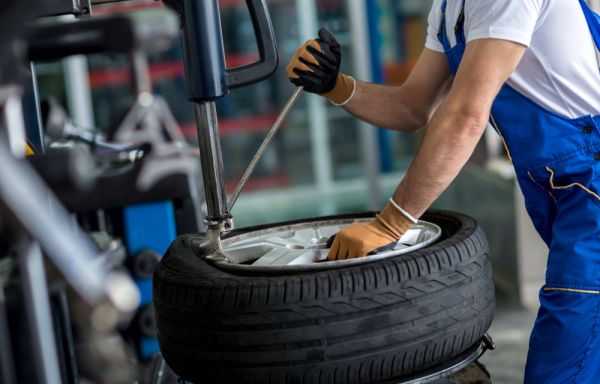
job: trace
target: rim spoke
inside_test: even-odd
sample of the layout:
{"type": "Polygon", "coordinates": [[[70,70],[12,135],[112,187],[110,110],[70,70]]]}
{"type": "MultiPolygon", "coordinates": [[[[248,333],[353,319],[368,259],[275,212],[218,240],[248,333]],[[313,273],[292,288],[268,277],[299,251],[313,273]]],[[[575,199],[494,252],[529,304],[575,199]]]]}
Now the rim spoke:
{"type": "Polygon", "coordinates": [[[306,244],[295,237],[287,238],[283,238],[275,236],[264,239],[266,240],[264,241],[275,246],[283,248],[293,249],[297,249],[301,247],[304,248],[306,244]]]}
{"type": "Polygon", "coordinates": [[[288,265],[292,262],[297,258],[306,253],[306,250],[293,250],[283,249],[274,249],[268,252],[261,257],[252,264],[256,266],[281,265],[288,265]]]}
{"type": "MultiPolygon", "coordinates": [[[[254,236],[252,232],[240,236],[237,242],[234,238],[225,240],[224,251],[229,256],[229,264],[241,264],[258,267],[289,267],[307,266],[326,261],[328,250],[325,245],[329,238],[351,223],[362,221],[350,219],[346,220],[302,223],[284,227],[268,229],[256,232],[254,236]]],[[[430,244],[441,236],[441,229],[435,224],[421,222],[413,227],[402,237],[394,251],[388,251],[372,257],[386,257],[399,255],[403,253],[415,250],[430,244]]],[[[333,263],[356,262],[360,259],[340,260],[333,263]]]]}
{"type": "Polygon", "coordinates": [[[286,265],[303,265],[316,263],[324,260],[323,255],[324,253],[326,259],[326,253],[320,250],[306,250],[301,253],[293,260],[286,265]]]}

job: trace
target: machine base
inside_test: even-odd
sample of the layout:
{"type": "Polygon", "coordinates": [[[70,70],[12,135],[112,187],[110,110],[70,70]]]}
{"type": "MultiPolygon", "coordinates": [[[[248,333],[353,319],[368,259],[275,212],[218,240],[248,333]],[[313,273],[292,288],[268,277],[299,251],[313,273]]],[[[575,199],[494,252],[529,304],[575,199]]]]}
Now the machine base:
{"type": "MultiPolygon", "coordinates": [[[[462,371],[480,359],[487,351],[495,349],[495,345],[489,335],[485,335],[483,339],[475,346],[456,358],[447,363],[398,381],[388,381],[380,384],[477,384],[482,383],[481,379],[473,382],[459,379],[450,381],[447,378],[462,371]]],[[[161,356],[157,356],[154,363],[154,367],[152,371],[152,384],[195,384],[176,377],[178,376],[171,370],[161,356]]]]}

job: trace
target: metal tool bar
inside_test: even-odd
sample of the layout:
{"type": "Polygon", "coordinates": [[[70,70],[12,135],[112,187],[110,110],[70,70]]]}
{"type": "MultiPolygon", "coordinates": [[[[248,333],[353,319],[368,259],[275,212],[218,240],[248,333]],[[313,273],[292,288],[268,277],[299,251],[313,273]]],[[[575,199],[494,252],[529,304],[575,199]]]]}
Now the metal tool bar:
{"type": "Polygon", "coordinates": [[[438,383],[442,380],[452,375],[461,371],[474,362],[480,359],[487,351],[495,349],[495,345],[490,336],[486,334],[479,343],[479,344],[442,366],[433,368],[425,372],[418,373],[413,377],[393,384],[433,384],[438,383]]]}
{"type": "Polygon", "coordinates": [[[78,229],[74,225],[67,212],[63,209],[38,176],[26,163],[20,162],[9,154],[5,143],[0,140],[0,178],[4,182],[0,184],[0,204],[12,214],[23,228],[34,238],[38,240],[50,258],[67,279],[81,295],[92,303],[104,296],[106,272],[94,265],[95,254],[94,247],[90,240],[78,229]]]}
{"type": "Polygon", "coordinates": [[[31,241],[29,237],[23,237],[18,245],[19,261],[25,309],[27,316],[32,345],[32,357],[37,383],[60,383],[60,369],[55,341],[55,335],[51,315],[49,299],[41,249],[37,243],[31,241]]]}
{"type": "Polygon", "coordinates": [[[16,87],[7,87],[0,90],[0,98],[2,105],[0,108],[2,121],[0,124],[4,126],[6,130],[8,140],[8,144],[12,153],[19,158],[25,156],[24,149],[26,145],[25,133],[25,129],[23,117],[22,100],[22,93],[20,88],[15,86],[16,87]]]}
{"type": "Polygon", "coordinates": [[[259,161],[261,159],[270,143],[281,127],[287,116],[303,91],[303,87],[299,87],[295,91],[286,104],[273,125],[268,132],[265,138],[243,174],[229,202],[229,210],[230,212],[238,199],[240,194],[259,161]]]}
{"type": "Polygon", "coordinates": [[[202,170],[207,207],[207,219],[209,227],[219,226],[223,221],[223,219],[229,217],[223,175],[223,164],[217,117],[216,106],[214,102],[203,102],[205,103],[195,104],[195,115],[197,122],[197,126],[202,170]]]}

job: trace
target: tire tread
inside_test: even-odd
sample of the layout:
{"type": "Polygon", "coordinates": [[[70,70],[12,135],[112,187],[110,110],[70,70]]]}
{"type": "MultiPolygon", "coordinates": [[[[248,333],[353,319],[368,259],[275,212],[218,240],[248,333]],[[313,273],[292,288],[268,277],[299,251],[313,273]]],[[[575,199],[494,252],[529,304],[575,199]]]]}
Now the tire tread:
{"type": "Polygon", "coordinates": [[[188,236],[175,240],[154,276],[154,296],[161,349],[169,365],[182,376],[194,382],[232,381],[283,384],[373,383],[412,374],[453,358],[476,344],[491,324],[495,303],[487,245],[483,232],[472,220],[459,215],[433,213],[433,217],[460,222],[460,228],[453,236],[429,248],[400,257],[343,269],[313,272],[302,275],[237,275],[216,268],[195,255],[192,246],[195,237],[188,236]]]}

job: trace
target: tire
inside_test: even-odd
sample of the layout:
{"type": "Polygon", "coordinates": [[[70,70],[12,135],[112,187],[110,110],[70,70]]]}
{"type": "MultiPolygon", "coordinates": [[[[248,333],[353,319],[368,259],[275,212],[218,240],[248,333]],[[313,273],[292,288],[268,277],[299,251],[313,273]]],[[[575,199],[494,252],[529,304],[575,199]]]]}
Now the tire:
{"type": "MultiPolygon", "coordinates": [[[[443,228],[443,238],[436,244],[412,253],[360,265],[307,273],[279,274],[236,273],[222,270],[203,259],[191,245],[199,236],[182,236],[173,243],[154,274],[154,300],[161,351],[169,366],[183,378],[194,383],[320,383],[377,383],[410,376],[448,361],[477,344],[491,324],[495,307],[494,289],[486,239],[481,229],[473,219],[455,213],[433,212],[423,217],[443,228]]],[[[266,228],[257,226],[246,231],[266,228]]]]}

